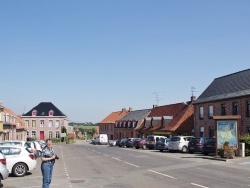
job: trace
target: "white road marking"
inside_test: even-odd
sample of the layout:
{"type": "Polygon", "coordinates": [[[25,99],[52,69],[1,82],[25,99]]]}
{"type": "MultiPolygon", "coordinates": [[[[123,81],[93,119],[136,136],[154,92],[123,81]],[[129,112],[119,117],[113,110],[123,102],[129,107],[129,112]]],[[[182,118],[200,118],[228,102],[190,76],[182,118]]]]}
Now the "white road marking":
{"type": "Polygon", "coordinates": [[[160,175],[174,179],[178,179],[176,178],[171,176],[161,173],[151,170],[147,170],[149,171],[160,175]]]}
{"type": "Polygon", "coordinates": [[[209,187],[203,186],[198,184],[192,183],[190,184],[198,187],[206,188],[210,188],[209,187]]]}
{"type": "Polygon", "coordinates": [[[120,159],[113,157],[112,158],[118,161],[122,161],[120,159]]]}
{"type": "Polygon", "coordinates": [[[139,166],[126,162],[125,161],[126,164],[139,168],[139,166]]]}
{"type": "MultiPolygon", "coordinates": [[[[60,144],[61,156],[63,163],[65,174],[67,179],[70,180],[70,178],[67,168],[64,158],[64,155],[63,154],[61,145],[60,144]]],[[[72,188],[72,185],[70,181],[68,181],[68,184],[69,188],[72,188]]]]}
{"type": "Polygon", "coordinates": [[[103,155],[108,157],[110,155],[105,154],[103,155]]]}

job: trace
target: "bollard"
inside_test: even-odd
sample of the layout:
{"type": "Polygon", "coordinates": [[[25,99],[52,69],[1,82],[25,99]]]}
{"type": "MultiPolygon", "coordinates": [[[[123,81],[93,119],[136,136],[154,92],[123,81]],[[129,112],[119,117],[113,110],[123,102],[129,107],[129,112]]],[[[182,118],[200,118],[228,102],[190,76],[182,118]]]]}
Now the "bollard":
{"type": "Polygon", "coordinates": [[[240,155],[241,157],[245,157],[245,143],[240,143],[240,147],[241,145],[240,150],[240,155]]]}

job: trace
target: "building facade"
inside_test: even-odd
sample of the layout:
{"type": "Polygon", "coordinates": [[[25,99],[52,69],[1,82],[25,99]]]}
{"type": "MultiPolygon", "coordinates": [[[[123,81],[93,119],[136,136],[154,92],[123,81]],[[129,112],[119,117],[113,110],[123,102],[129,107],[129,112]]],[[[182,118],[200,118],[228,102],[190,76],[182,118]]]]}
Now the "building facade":
{"type": "Polygon", "coordinates": [[[26,140],[26,130],[24,126],[23,125],[23,121],[20,116],[19,116],[16,114],[11,110],[3,106],[0,106],[0,139],[1,141],[8,140],[26,140]]]}
{"type": "Polygon", "coordinates": [[[193,130],[194,124],[193,119],[194,109],[192,103],[194,99],[192,96],[191,101],[190,101],[186,103],[180,103],[172,104],[161,106],[153,106],[153,108],[150,114],[146,117],[144,122],[141,126],[137,127],[136,131],[138,132],[139,137],[146,137],[149,135],[163,135],[169,137],[176,135],[191,135],[193,134],[193,130]]]}
{"type": "Polygon", "coordinates": [[[22,118],[24,122],[25,127],[27,130],[27,138],[31,138],[35,139],[42,140],[49,138],[60,138],[61,136],[61,131],[63,127],[67,130],[68,128],[68,120],[67,116],[58,109],[55,105],[50,102],[42,102],[36,106],[26,113],[22,115],[22,118]]]}
{"type": "Polygon", "coordinates": [[[131,109],[133,108],[129,108],[129,110],[127,110],[124,108],[120,111],[113,112],[106,117],[98,124],[99,130],[97,134],[106,134],[108,135],[108,139],[111,140],[115,139],[115,135],[114,130],[116,122],[116,121],[120,119],[133,110],[131,109]]]}
{"type": "Polygon", "coordinates": [[[144,118],[147,117],[151,110],[152,109],[146,109],[142,110],[137,110],[129,112],[129,113],[120,119],[116,121],[115,130],[114,128],[115,139],[128,138],[139,138],[140,136],[136,130],[137,127],[142,126],[140,125],[144,123],[144,118]]]}
{"type": "Polygon", "coordinates": [[[219,116],[224,117],[235,118],[239,118],[239,134],[243,134],[250,133],[250,69],[245,70],[231,74],[214,79],[214,80],[198,98],[194,103],[195,111],[194,121],[195,123],[194,131],[194,135],[198,137],[199,136],[212,137],[216,135],[216,122],[214,118],[219,116]]]}

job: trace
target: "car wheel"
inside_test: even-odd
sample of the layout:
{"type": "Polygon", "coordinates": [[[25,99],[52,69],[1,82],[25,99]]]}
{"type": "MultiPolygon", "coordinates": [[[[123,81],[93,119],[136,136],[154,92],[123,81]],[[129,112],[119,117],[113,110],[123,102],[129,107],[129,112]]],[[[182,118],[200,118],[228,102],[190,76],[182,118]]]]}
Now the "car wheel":
{"type": "Polygon", "coordinates": [[[25,175],[27,172],[27,168],[26,164],[22,163],[18,163],[14,165],[12,170],[12,174],[17,177],[21,177],[25,175]]]}
{"type": "Polygon", "coordinates": [[[163,152],[163,150],[158,150],[161,152],[163,152]]]}
{"type": "Polygon", "coordinates": [[[207,152],[203,152],[203,153],[206,157],[208,154],[207,152]]]}
{"type": "Polygon", "coordinates": [[[182,152],[185,153],[188,151],[187,147],[185,146],[182,147],[182,152]]]}
{"type": "Polygon", "coordinates": [[[1,177],[0,180],[0,188],[4,187],[3,186],[2,182],[1,181],[1,177]]]}
{"type": "Polygon", "coordinates": [[[143,144],[142,149],[146,149],[146,145],[144,145],[143,144]]]}
{"type": "Polygon", "coordinates": [[[137,149],[139,149],[139,147],[134,147],[137,149]]]}
{"type": "Polygon", "coordinates": [[[193,154],[193,151],[189,151],[190,154],[193,154]]]}

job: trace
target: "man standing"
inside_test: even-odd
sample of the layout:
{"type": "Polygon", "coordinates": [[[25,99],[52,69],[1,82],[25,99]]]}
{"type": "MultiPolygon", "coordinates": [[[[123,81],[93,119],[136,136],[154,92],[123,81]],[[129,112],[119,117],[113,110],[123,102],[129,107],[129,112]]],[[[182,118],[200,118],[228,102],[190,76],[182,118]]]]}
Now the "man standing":
{"type": "Polygon", "coordinates": [[[51,182],[52,175],[54,163],[56,158],[56,156],[52,147],[52,143],[51,139],[47,139],[46,142],[46,146],[42,149],[41,156],[42,163],[41,164],[41,168],[43,179],[43,183],[42,188],[49,188],[49,186],[51,182]]]}

